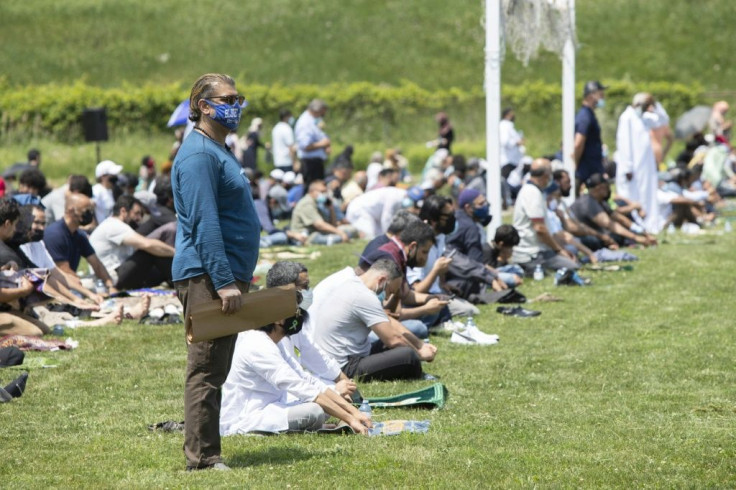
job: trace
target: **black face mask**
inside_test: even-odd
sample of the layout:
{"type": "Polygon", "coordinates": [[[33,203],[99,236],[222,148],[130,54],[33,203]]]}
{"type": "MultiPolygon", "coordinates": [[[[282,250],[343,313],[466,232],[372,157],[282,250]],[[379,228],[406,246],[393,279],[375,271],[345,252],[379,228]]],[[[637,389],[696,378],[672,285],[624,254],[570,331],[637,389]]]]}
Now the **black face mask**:
{"type": "Polygon", "coordinates": [[[40,241],[43,239],[44,235],[44,230],[31,230],[29,234],[29,241],[31,242],[35,242],[40,241]]]}
{"type": "Polygon", "coordinates": [[[438,232],[446,235],[452,233],[455,229],[456,219],[454,215],[447,216],[446,221],[444,225],[438,227],[438,232]]]}
{"type": "Polygon", "coordinates": [[[139,223],[135,221],[131,221],[131,222],[127,224],[134,230],[138,229],[139,223]]]}
{"type": "Polygon", "coordinates": [[[94,218],[94,211],[90,209],[88,209],[81,213],[79,217],[79,222],[80,226],[86,226],[92,223],[92,222],[94,218]]]}
{"type": "Polygon", "coordinates": [[[413,256],[407,256],[407,266],[411,268],[417,267],[417,260],[416,256],[417,254],[416,249],[413,256]]]}
{"type": "Polygon", "coordinates": [[[492,220],[492,215],[488,215],[480,219],[479,222],[483,227],[487,226],[492,220]]]}
{"type": "Polygon", "coordinates": [[[284,320],[283,327],[286,332],[286,336],[291,336],[297,334],[302,330],[303,324],[306,319],[308,315],[306,311],[300,307],[297,311],[295,315],[284,320]]]}

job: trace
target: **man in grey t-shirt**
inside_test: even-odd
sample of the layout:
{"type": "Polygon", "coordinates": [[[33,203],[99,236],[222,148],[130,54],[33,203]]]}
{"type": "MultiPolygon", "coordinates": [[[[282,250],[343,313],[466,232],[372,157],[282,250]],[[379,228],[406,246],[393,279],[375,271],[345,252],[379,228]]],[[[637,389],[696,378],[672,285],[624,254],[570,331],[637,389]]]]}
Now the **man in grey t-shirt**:
{"type": "Polygon", "coordinates": [[[358,277],[352,268],[346,268],[326,278],[314,290],[314,303],[309,309],[313,340],[318,347],[335,359],[348,377],[360,377],[365,380],[417,379],[423,375],[421,361],[433,361],[437,349],[416,337],[398,322],[390,320],[384,311],[378,295],[391,295],[399,292],[403,279],[403,275],[394,261],[387,259],[379,259],[364,273],[358,277]],[[382,342],[372,345],[368,337],[372,330],[382,342]]]}
{"type": "Polygon", "coordinates": [[[519,232],[520,242],[514,249],[512,261],[522,266],[526,275],[531,276],[536,266],[541,265],[546,269],[556,270],[560,268],[578,269],[579,265],[574,256],[557,242],[547,228],[545,217],[547,208],[546,200],[542,190],[548,186],[552,178],[551,165],[548,159],[538,158],[531,165],[529,182],[523,186],[519,193],[514,207],[513,226],[519,232]]]}

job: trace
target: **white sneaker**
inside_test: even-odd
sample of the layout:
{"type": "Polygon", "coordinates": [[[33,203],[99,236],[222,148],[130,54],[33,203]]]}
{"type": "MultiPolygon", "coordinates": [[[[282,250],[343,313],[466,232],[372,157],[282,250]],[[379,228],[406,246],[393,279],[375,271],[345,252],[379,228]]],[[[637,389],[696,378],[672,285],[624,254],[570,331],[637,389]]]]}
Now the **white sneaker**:
{"type": "Polygon", "coordinates": [[[472,344],[478,344],[478,342],[470,336],[463,332],[455,331],[451,335],[450,341],[453,343],[463,344],[467,345],[472,344]]]}
{"type": "Polygon", "coordinates": [[[494,334],[487,334],[481,331],[476,327],[470,327],[465,330],[465,333],[472,338],[478,343],[484,345],[490,345],[495,344],[499,342],[499,336],[494,334]]]}

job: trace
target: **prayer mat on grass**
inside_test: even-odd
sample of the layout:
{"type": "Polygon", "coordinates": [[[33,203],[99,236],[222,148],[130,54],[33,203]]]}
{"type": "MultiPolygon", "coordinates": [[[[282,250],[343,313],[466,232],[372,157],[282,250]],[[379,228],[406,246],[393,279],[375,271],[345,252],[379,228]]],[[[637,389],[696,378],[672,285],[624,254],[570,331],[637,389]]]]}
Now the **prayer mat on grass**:
{"type": "Polygon", "coordinates": [[[446,400],[449,395],[449,390],[441,383],[435,383],[435,384],[419,390],[398,395],[386,397],[378,397],[368,398],[369,404],[372,408],[410,407],[415,408],[426,408],[430,409],[437,408],[443,408],[446,400]]]}
{"type": "Polygon", "coordinates": [[[617,265],[619,264],[607,265],[596,264],[594,265],[589,265],[585,266],[585,270],[596,271],[605,271],[609,272],[614,271],[633,271],[634,267],[631,265],[625,264],[627,265],[617,265]]]}
{"type": "MultiPolygon", "coordinates": [[[[430,420],[390,420],[382,422],[373,422],[373,427],[369,429],[368,436],[387,436],[399,434],[403,432],[418,433],[424,433],[428,432],[430,424],[430,420]]],[[[315,432],[322,434],[328,434],[337,435],[346,434],[351,435],[356,433],[347,425],[341,424],[334,427],[327,425],[315,432]]],[[[305,433],[302,431],[293,431],[292,433],[305,433]]]]}

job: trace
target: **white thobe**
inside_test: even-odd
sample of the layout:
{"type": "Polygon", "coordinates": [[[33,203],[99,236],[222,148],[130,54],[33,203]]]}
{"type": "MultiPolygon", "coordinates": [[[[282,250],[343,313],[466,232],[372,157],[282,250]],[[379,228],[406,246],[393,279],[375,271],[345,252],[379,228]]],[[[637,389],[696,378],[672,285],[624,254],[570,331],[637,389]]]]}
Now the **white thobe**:
{"type": "MultiPolygon", "coordinates": [[[[331,357],[318,348],[310,338],[312,327],[309,319],[304,323],[302,331],[294,335],[284,337],[278,344],[278,346],[284,356],[289,356],[304,369],[324,383],[327,386],[334,388],[336,379],[341,373],[340,365],[331,357]]],[[[291,402],[292,398],[288,397],[287,401],[291,402]]]]}
{"type": "Polygon", "coordinates": [[[652,147],[649,128],[631,105],[620,116],[617,130],[616,177],[616,194],[641,204],[646,213],[644,224],[647,232],[656,234],[661,230],[662,224],[658,210],[657,192],[658,188],[657,164],[652,147]],[[630,172],[633,176],[631,182],[625,177],[630,172]]]}
{"type": "Polygon", "coordinates": [[[311,402],[329,387],[302,369],[292,357],[284,355],[277,345],[264,331],[252,330],[238,334],[231,369],[222,388],[222,406],[220,418],[220,434],[224,436],[234,434],[242,434],[253,431],[272,432],[280,432],[288,429],[288,408],[296,404],[311,402]]]}
{"type": "Polygon", "coordinates": [[[406,195],[406,190],[395,187],[389,186],[368,191],[350,201],[346,211],[346,219],[356,228],[363,233],[365,239],[371,239],[386,232],[396,212],[401,209],[403,199],[406,195]]]}

